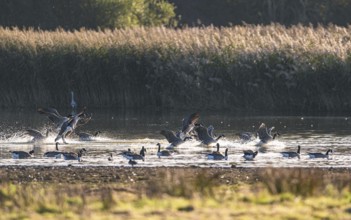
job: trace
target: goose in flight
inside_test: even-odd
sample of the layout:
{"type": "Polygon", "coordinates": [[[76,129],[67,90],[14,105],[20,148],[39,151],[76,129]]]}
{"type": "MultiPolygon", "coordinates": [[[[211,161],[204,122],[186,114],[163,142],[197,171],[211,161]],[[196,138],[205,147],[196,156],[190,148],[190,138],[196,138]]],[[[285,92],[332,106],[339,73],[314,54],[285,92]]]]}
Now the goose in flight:
{"type": "Polygon", "coordinates": [[[195,112],[184,118],[183,117],[182,123],[182,127],[181,132],[185,137],[190,134],[193,129],[194,129],[195,125],[198,121],[200,117],[200,114],[197,112],[195,112]]]}
{"type": "Polygon", "coordinates": [[[26,134],[32,137],[31,143],[32,142],[38,142],[43,141],[46,137],[47,139],[49,132],[52,130],[48,129],[47,130],[45,135],[43,135],[40,131],[33,129],[27,129],[25,133],[26,134]]]}
{"type": "Polygon", "coordinates": [[[272,135],[272,129],[273,131],[274,127],[269,128],[268,129],[264,123],[262,123],[259,128],[257,132],[259,138],[262,143],[264,144],[275,139],[277,135],[281,135],[277,132],[272,135]]]}
{"type": "Polygon", "coordinates": [[[192,138],[190,137],[186,137],[183,139],[182,139],[178,136],[172,131],[168,130],[161,130],[160,133],[161,134],[165,137],[170,144],[167,148],[173,148],[178,146],[186,141],[187,140],[192,138]]]}
{"type": "Polygon", "coordinates": [[[214,146],[220,138],[225,137],[224,135],[220,135],[217,137],[213,137],[213,132],[210,133],[212,134],[209,134],[208,129],[202,125],[197,125],[194,130],[196,131],[199,141],[204,144],[210,146],[214,146]]]}
{"type": "Polygon", "coordinates": [[[81,112],[71,117],[69,120],[62,124],[61,128],[56,138],[55,137],[55,142],[57,142],[61,137],[63,141],[63,143],[67,144],[67,142],[65,140],[66,137],[70,135],[74,131],[77,126],[77,124],[78,122],[85,113],[85,107],[81,112]]]}

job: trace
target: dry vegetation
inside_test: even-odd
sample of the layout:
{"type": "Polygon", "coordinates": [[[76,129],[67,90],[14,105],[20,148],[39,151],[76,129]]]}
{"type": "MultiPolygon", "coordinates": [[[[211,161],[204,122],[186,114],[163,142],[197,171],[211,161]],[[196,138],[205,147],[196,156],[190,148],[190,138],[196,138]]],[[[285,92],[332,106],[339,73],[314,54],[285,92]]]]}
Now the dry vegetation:
{"type": "Polygon", "coordinates": [[[0,177],[6,174],[10,175],[12,180],[1,178],[0,185],[0,219],[80,219],[84,218],[97,219],[211,219],[215,218],[228,219],[251,219],[255,218],[264,219],[349,219],[351,215],[351,196],[350,169],[282,169],[276,168],[240,169],[198,168],[117,168],[96,167],[86,168],[63,167],[55,169],[35,167],[1,168],[0,177]],[[60,181],[48,181],[38,178],[38,176],[46,177],[50,175],[60,177],[60,181]],[[120,177],[115,180],[104,182],[112,171],[120,177]],[[64,183],[65,177],[71,180],[73,170],[76,182],[64,183]],[[34,177],[35,179],[23,178],[23,174],[34,177]],[[16,174],[20,174],[17,179],[12,179],[16,174]],[[107,168],[107,173],[102,172],[107,168]]]}
{"type": "Polygon", "coordinates": [[[351,96],[344,96],[351,93],[350,55],[351,43],[351,29],[334,26],[316,28],[299,26],[288,28],[278,25],[268,26],[236,26],[229,28],[216,28],[212,27],[180,29],[154,28],[137,28],[114,30],[106,30],[97,32],[84,30],[72,32],[67,32],[60,30],[53,32],[0,29],[0,59],[3,94],[0,102],[4,106],[28,106],[33,104],[66,105],[68,91],[75,90],[83,103],[89,106],[103,106],[129,108],[152,106],[163,108],[186,108],[191,103],[193,107],[232,109],[239,108],[288,110],[328,110],[341,111],[351,108],[351,96]]]}

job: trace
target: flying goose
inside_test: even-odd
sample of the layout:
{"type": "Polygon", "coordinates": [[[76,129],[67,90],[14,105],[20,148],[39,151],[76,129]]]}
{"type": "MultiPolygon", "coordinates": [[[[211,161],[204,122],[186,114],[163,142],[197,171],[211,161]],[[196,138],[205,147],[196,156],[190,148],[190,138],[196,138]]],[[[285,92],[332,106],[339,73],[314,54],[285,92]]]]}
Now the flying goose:
{"type": "Polygon", "coordinates": [[[142,160],[144,161],[146,149],[145,149],[143,145],[142,147],[139,154],[137,154],[133,152],[127,153],[123,155],[126,158],[130,160],[142,160]]]}
{"type": "Polygon", "coordinates": [[[83,132],[76,132],[76,134],[79,138],[80,141],[89,141],[93,140],[93,138],[98,136],[101,132],[102,131],[97,131],[93,134],[91,134],[83,132]]]}
{"type": "MultiPolygon", "coordinates": [[[[219,151],[219,150],[215,152],[209,153],[211,154],[207,154],[207,159],[216,160],[224,160],[222,159],[227,160],[228,158],[228,148],[226,148],[225,153],[223,156],[219,151]]],[[[217,145],[217,148],[219,148],[219,145],[217,145]]]]}
{"type": "Polygon", "coordinates": [[[201,125],[197,125],[194,130],[198,133],[197,134],[198,138],[201,142],[202,143],[206,145],[211,146],[215,145],[218,140],[223,137],[225,136],[223,135],[221,135],[215,138],[211,136],[208,132],[208,129],[201,125]]]}
{"type": "Polygon", "coordinates": [[[162,144],[158,143],[157,142],[158,150],[157,154],[158,158],[165,157],[171,156],[171,152],[167,150],[162,150],[161,152],[161,145],[162,144]]]}
{"type": "Polygon", "coordinates": [[[59,151],[58,147],[59,143],[57,142],[55,143],[56,149],[55,147],[56,151],[51,151],[45,152],[43,156],[46,157],[62,158],[61,157],[61,155],[66,152],[63,152],[59,151]]]}
{"type": "Polygon", "coordinates": [[[34,150],[32,150],[28,152],[22,151],[10,151],[11,155],[12,153],[12,158],[15,159],[26,159],[32,157],[32,155],[34,152],[34,150]]]}
{"type": "Polygon", "coordinates": [[[64,158],[64,160],[78,160],[78,162],[81,162],[81,157],[82,157],[84,152],[86,152],[86,150],[87,149],[83,148],[79,150],[78,153],[72,152],[63,152],[62,154],[64,158]]]}
{"type": "Polygon", "coordinates": [[[283,157],[291,158],[298,157],[300,160],[300,148],[301,148],[299,144],[298,147],[298,148],[296,152],[290,152],[292,151],[288,152],[279,152],[281,153],[283,157]]]}
{"type": "Polygon", "coordinates": [[[46,137],[47,139],[49,132],[52,130],[48,129],[47,130],[45,135],[43,135],[40,131],[33,129],[27,129],[25,133],[26,134],[32,137],[33,137],[31,141],[32,142],[38,142],[43,141],[46,137]]]}
{"type": "Polygon", "coordinates": [[[277,135],[281,135],[277,132],[272,135],[272,129],[273,131],[274,127],[269,128],[268,129],[264,123],[262,123],[259,128],[257,132],[258,136],[260,140],[263,144],[268,143],[270,141],[275,139],[277,135]]]}
{"type": "Polygon", "coordinates": [[[326,153],[325,154],[321,153],[308,153],[308,154],[311,159],[320,158],[325,158],[329,159],[329,153],[332,153],[333,152],[332,149],[328,149],[326,153]]]}
{"type": "Polygon", "coordinates": [[[256,156],[258,153],[258,151],[253,152],[252,150],[244,150],[243,153],[244,153],[243,157],[247,160],[253,160],[256,156]]]}
{"type": "MultiPolygon", "coordinates": [[[[72,114],[71,114],[67,116],[63,116],[54,108],[50,108],[50,107],[48,108],[38,108],[37,111],[38,112],[41,114],[46,115],[51,122],[53,122],[56,129],[59,130],[65,122],[69,121],[73,116],[72,114]]],[[[78,126],[81,126],[87,124],[91,119],[92,115],[89,116],[85,115],[82,117],[78,124],[78,126]]]]}
{"type": "Polygon", "coordinates": [[[242,140],[244,142],[248,142],[252,140],[254,136],[251,132],[240,132],[242,133],[237,133],[238,137],[239,135],[240,140],[242,140]]]}
{"type": "Polygon", "coordinates": [[[186,141],[187,140],[192,138],[190,137],[185,137],[185,139],[182,139],[178,136],[172,131],[168,130],[161,130],[160,133],[161,134],[165,137],[170,144],[167,148],[173,148],[178,146],[186,141]]]}
{"type": "Polygon", "coordinates": [[[184,118],[183,117],[182,123],[182,127],[181,131],[185,136],[189,134],[194,128],[195,126],[195,122],[196,124],[200,117],[200,116],[198,112],[195,112],[184,118]]]}
{"type": "Polygon", "coordinates": [[[55,137],[55,142],[62,138],[63,142],[63,143],[67,144],[66,140],[65,142],[65,137],[69,136],[74,130],[76,128],[77,124],[80,119],[85,113],[85,107],[81,112],[73,116],[67,121],[63,123],[59,132],[56,138],[55,137]]]}

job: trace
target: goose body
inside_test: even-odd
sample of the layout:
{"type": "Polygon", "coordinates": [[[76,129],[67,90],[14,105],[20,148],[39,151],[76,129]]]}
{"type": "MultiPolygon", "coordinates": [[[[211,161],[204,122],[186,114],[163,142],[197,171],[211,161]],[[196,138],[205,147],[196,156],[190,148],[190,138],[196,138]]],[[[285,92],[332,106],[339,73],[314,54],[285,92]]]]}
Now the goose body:
{"type": "Polygon", "coordinates": [[[176,135],[173,131],[167,130],[161,130],[160,134],[162,134],[167,140],[170,144],[167,148],[173,148],[178,146],[182,144],[188,139],[191,137],[185,137],[185,139],[181,139],[179,135],[176,135]]]}
{"type": "Polygon", "coordinates": [[[32,137],[31,143],[32,142],[38,142],[42,141],[46,138],[47,138],[50,131],[50,129],[47,129],[46,133],[44,136],[40,131],[33,129],[27,129],[25,133],[26,134],[32,137]]]}
{"type": "Polygon", "coordinates": [[[272,129],[273,131],[274,127],[269,128],[268,129],[264,123],[262,123],[259,128],[257,132],[259,138],[262,144],[265,144],[269,142],[270,141],[274,140],[279,133],[277,131],[276,133],[272,135],[272,129]]]}
{"type": "Polygon", "coordinates": [[[80,141],[91,141],[101,133],[100,131],[97,131],[93,134],[91,134],[83,132],[76,132],[76,135],[78,135],[80,141]]]}
{"type": "Polygon", "coordinates": [[[162,150],[161,152],[161,147],[160,143],[157,143],[158,149],[157,155],[159,158],[163,157],[167,157],[171,156],[171,152],[167,150],[162,150]]]}
{"type": "Polygon", "coordinates": [[[137,154],[133,152],[127,153],[124,155],[123,156],[129,160],[142,160],[144,161],[146,149],[144,147],[144,145],[140,151],[140,154],[137,154]]]}
{"type": "Polygon", "coordinates": [[[330,148],[325,154],[321,153],[308,153],[308,154],[311,159],[320,158],[325,158],[329,159],[329,153],[332,153],[332,151],[330,148]]]}
{"type": "Polygon", "coordinates": [[[137,164],[137,162],[131,159],[130,159],[128,163],[128,164],[132,166],[132,167],[137,164]]]}
{"type": "Polygon", "coordinates": [[[224,135],[221,135],[215,138],[211,136],[208,132],[208,129],[201,125],[197,125],[194,130],[197,132],[197,135],[200,142],[205,145],[210,146],[214,146],[220,138],[224,137],[224,135]]]}
{"type": "Polygon", "coordinates": [[[60,139],[64,140],[63,141],[63,143],[67,144],[66,140],[65,142],[65,137],[69,136],[73,132],[76,127],[78,122],[83,115],[84,113],[85,115],[85,108],[83,111],[78,114],[75,115],[67,121],[62,124],[60,131],[55,139],[55,143],[56,142],[60,139]]]}
{"type": "Polygon", "coordinates": [[[281,153],[283,157],[291,158],[298,157],[300,160],[300,150],[301,148],[299,144],[298,146],[298,150],[295,152],[279,152],[281,153]]]}
{"type": "Polygon", "coordinates": [[[26,159],[32,157],[32,155],[34,152],[34,150],[32,150],[28,152],[22,151],[10,151],[11,155],[12,153],[12,158],[15,159],[26,159]]]}
{"type": "Polygon", "coordinates": [[[247,160],[253,160],[256,156],[258,153],[258,151],[253,152],[252,150],[244,150],[243,153],[244,153],[243,157],[247,160]]]}
{"type": "Polygon", "coordinates": [[[108,156],[108,161],[113,161],[113,154],[111,152],[109,158],[108,156]]]}
{"type": "Polygon", "coordinates": [[[228,158],[228,149],[227,147],[223,156],[219,151],[210,153],[211,154],[207,154],[207,159],[212,160],[227,160],[228,158]]]}
{"type": "Polygon", "coordinates": [[[82,155],[83,157],[83,152],[87,151],[85,150],[87,149],[83,148],[82,149],[77,152],[79,153],[71,152],[64,152],[62,153],[64,160],[78,160],[79,163],[81,160],[82,155]]]}
{"type": "Polygon", "coordinates": [[[64,152],[59,151],[58,146],[58,144],[60,143],[56,142],[56,151],[49,151],[44,153],[43,157],[57,158],[61,158],[61,156],[64,152]]]}

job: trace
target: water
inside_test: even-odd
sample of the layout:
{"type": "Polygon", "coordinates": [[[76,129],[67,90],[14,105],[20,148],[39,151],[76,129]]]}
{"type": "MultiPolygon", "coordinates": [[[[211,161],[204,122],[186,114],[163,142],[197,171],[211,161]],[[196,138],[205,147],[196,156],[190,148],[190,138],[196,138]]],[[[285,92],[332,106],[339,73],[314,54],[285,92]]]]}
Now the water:
{"type": "Polygon", "coordinates": [[[68,144],[59,146],[62,151],[76,151],[83,147],[87,149],[87,153],[83,158],[82,162],[59,159],[43,158],[43,153],[55,150],[54,140],[57,133],[50,133],[48,138],[40,144],[32,144],[29,136],[24,135],[24,131],[30,127],[44,132],[51,124],[46,117],[33,111],[0,111],[0,166],[12,165],[63,166],[71,165],[78,166],[128,166],[128,160],[122,157],[119,153],[129,148],[138,153],[143,145],[147,149],[145,162],[139,160],[137,166],[172,166],[187,167],[191,166],[208,167],[230,167],[234,165],[238,167],[351,167],[351,118],[340,116],[320,116],[316,117],[308,116],[260,116],[213,113],[201,113],[200,121],[205,125],[214,125],[216,134],[224,134],[225,138],[219,140],[222,153],[227,147],[229,151],[229,159],[222,161],[215,161],[207,160],[206,154],[213,151],[216,147],[207,147],[194,140],[189,141],[177,148],[175,153],[172,157],[159,159],[156,155],[157,149],[156,143],[160,143],[162,147],[168,146],[166,139],[158,133],[163,129],[179,130],[181,126],[181,119],[190,112],[160,114],[156,113],[124,113],[112,111],[99,111],[93,110],[93,119],[86,125],[77,129],[84,132],[93,133],[98,130],[103,132],[91,141],[79,141],[77,137],[73,135],[66,139],[68,144]],[[273,126],[282,136],[263,147],[257,147],[258,139],[243,144],[235,133],[245,131],[254,132],[263,121],[269,127],[273,126]],[[29,151],[33,148],[35,152],[33,158],[16,160],[11,158],[10,150],[18,150],[29,151]],[[328,149],[332,149],[333,153],[330,159],[309,159],[306,152],[320,152],[325,153],[328,149]],[[297,145],[301,145],[301,159],[291,159],[283,158],[279,152],[284,151],[297,151],[297,145]],[[245,161],[243,157],[243,150],[259,150],[257,157],[252,161],[245,161]],[[113,162],[107,160],[109,153],[113,153],[113,162]]]}

